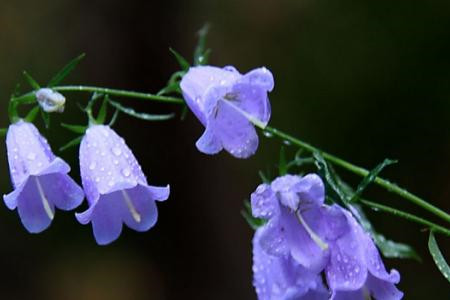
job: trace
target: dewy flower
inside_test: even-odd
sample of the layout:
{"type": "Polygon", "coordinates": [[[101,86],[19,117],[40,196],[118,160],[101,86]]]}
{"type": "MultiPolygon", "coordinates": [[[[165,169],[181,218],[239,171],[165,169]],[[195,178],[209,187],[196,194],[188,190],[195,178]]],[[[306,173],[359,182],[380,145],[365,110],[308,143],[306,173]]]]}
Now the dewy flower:
{"type": "MultiPolygon", "coordinates": [[[[290,274],[302,274],[296,281],[290,280],[284,281],[284,290],[304,290],[305,286],[313,291],[311,276],[307,271],[316,274],[325,273],[331,299],[340,300],[363,300],[365,296],[370,295],[375,299],[401,299],[403,295],[394,285],[399,282],[400,276],[394,269],[389,275],[385,269],[378,252],[370,236],[365,232],[348,211],[337,205],[324,205],[324,187],[321,179],[316,175],[310,174],[303,177],[291,175],[286,175],[278,178],[270,184],[261,184],[251,196],[252,212],[255,217],[267,219],[267,223],[258,229],[254,241],[254,263],[264,256],[266,260],[278,262],[265,267],[276,269],[265,271],[265,281],[278,282],[277,285],[265,286],[266,294],[275,293],[279,288],[280,277],[275,275],[282,263],[284,271],[290,274]]],[[[304,298],[307,299],[329,299],[317,296],[316,298],[304,298]]],[[[260,274],[254,271],[255,281],[260,274]]],[[[261,290],[261,285],[254,284],[256,288],[261,290]]],[[[260,295],[259,299],[269,299],[260,295]]],[[[290,298],[278,298],[273,299],[292,299],[290,298]]]]}
{"type": "Polygon", "coordinates": [[[12,183],[15,190],[9,194],[4,196],[5,203],[10,210],[17,208],[22,222],[26,229],[31,233],[40,233],[50,225],[55,213],[55,207],[64,210],[71,210],[80,205],[84,197],[83,191],[67,174],[71,168],[60,158],[55,156],[47,142],[39,133],[33,124],[24,121],[20,121],[9,126],[6,140],[8,159],[12,183]]]}
{"type": "Polygon", "coordinates": [[[140,166],[132,153],[123,140],[109,126],[99,125],[93,125],[87,131],[81,142],[80,149],[80,166],[83,185],[89,205],[89,209],[82,213],[76,215],[79,222],[85,224],[92,222],[94,236],[98,244],[105,245],[117,239],[121,233],[123,221],[129,227],[137,231],[147,231],[157,222],[157,208],[154,200],[162,201],[167,199],[169,195],[169,187],[159,187],[149,186],[140,166]]]}
{"type": "Polygon", "coordinates": [[[49,113],[56,112],[62,113],[64,110],[65,101],[65,97],[61,94],[49,88],[40,88],[36,93],[36,97],[37,101],[43,110],[44,111],[49,113]]]}
{"type": "Polygon", "coordinates": [[[184,98],[188,106],[205,127],[204,133],[196,143],[198,150],[207,154],[215,154],[220,152],[223,148],[237,158],[246,158],[254,154],[258,146],[258,137],[254,125],[264,129],[270,118],[271,111],[267,93],[272,91],[274,84],[273,77],[270,71],[265,68],[259,68],[242,75],[233,67],[220,68],[211,66],[191,67],[180,83],[184,98]]]}

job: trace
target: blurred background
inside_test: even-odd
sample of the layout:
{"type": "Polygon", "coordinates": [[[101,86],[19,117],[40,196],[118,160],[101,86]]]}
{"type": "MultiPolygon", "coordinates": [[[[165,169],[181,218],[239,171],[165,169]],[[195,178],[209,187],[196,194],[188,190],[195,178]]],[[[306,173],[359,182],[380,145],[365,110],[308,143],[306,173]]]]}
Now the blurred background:
{"type": "MultiPolygon", "coordinates": [[[[42,1],[2,0],[0,6],[0,127],[8,126],[6,107],[10,95],[25,69],[44,84],[60,67],[83,51],[88,56],[65,83],[93,85],[142,91],[156,92],[178,67],[167,48],[172,47],[187,57],[191,57],[196,41],[196,32],[206,21],[212,24],[208,45],[213,50],[210,63],[221,66],[233,64],[242,72],[261,66],[267,66],[275,76],[275,89],[270,96],[273,116],[271,124],[319,147],[364,167],[371,168],[386,157],[399,159],[400,163],[383,171],[385,176],[446,210],[450,211],[450,2],[441,0],[355,1],[296,0],[262,1],[254,0],[198,1],[99,1],[42,1]]],[[[96,245],[89,226],[78,225],[72,212],[58,211],[52,226],[42,234],[30,235],[25,231],[17,215],[2,205],[0,212],[0,299],[131,299],[256,299],[251,282],[251,243],[252,231],[240,215],[243,202],[259,183],[258,170],[274,167],[278,159],[279,140],[262,137],[258,154],[247,160],[236,160],[226,153],[209,157],[198,152],[194,144],[204,129],[191,113],[184,122],[147,123],[121,115],[115,128],[133,150],[153,185],[171,184],[172,192],[169,201],[159,204],[159,220],[155,228],[143,234],[124,229],[120,239],[105,248],[96,245]]],[[[406,299],[426,299],[432,291],[434,299],[448,299],[450,286],[435,267],[427,251],[427,234],[420,227],[389,215],[368,211],[369,215],[376,227],[390,238],[412,244],[423,258],[423,262],[386,259],[386,267],[399,269],[403,277],[399,286],[406,294],[406,299]]],[[[55,150],[75,136],[56,125],[60,122],[84,124],[86,120],[75,103],[86,103],[88,94],[65,94],[69,103],[65,115],[52,118],[53,126],[47,131],[38,123],[55,150]]],[[[413,212],[419,211],[400,198],[372,186],[367,193],[368,198],[413,212]]],[[[124,99],[125,103],[145,112],[164,112],[179,111],[178,107],[124,99]]],[[[3,145],[0,149],[0,192],[4,194],[11,192],[5,149],[3,145]]],[[[79,181],[77,148],[59,154],[73,166],[72,175],[79,181]]],[[[450,259],[450,240],[438,235],[441,250],[450,259]]],[[[354,185],[361,179],[342,171],[343,176],[354,185]]],[[[296,151],[288,147],[288,154],[296,151]]]]}

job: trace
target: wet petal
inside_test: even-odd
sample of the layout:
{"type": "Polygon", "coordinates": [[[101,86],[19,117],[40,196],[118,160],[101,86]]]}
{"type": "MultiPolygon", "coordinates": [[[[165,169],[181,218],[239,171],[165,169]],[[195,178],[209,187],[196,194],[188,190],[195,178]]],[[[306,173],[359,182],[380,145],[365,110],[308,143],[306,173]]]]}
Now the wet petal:
{"type": "Polygon", "coordinates": [[[257,218],[261,218],[268,219],[272,218],[274,216],[278,216],[280,212],[279,211],[279,206],[278,201],[269,184],[260,184],[257,188],[251,195],[251,199],[252,215],[257,218]]]}
{"type": "Polygon", "coordinates": [[[200,138],[196,143],[196,146],[199,151],[209,155],[216,154],[219,152],[223,149],[221,142],[215,133],[211,128],[211,126],[210,126],[205,129],[205,130],[203,134],[200,138]]]}
{"type": "Polygon", "coordinates": [[[335,293],[331,298],[331,300],[366,300],[371,298],[367,298],[365,294],[363,289],[359,289],[361,290],[351,291],[340,291],[335,293]]]}
{"type": "Polygon", "coordinates": [[[151,193],[146,187],[138,186],[139,187],[119,192],[117,192],[116,201],[122,201],[123,205],[122,212],[122,218],[128,227],[141,232],[149,230],[150,228],[154,226],[157,220],[158,214],[156,205],[151,193]]]}
{"type": "Polygon", "coordinates": [[[243,116],[239,113],[231,106],[224,101],[219,101],[218,104],[217,114],[212,124],[210,124],[221,141],[222,145],[229,153],[238,158],[247,158],[255,153],[259,143],[257,134],[252,124],[243,116]]]}
{"type": "Polygon", "coordinates": [[[367,264],[369,270],[371,274],[375,277],[385,281],[396,284],[400,281],[400,275],[396,270],[392,270],[390,274],[387,272],[383,262],[381,259],[379,252],[376,247],[370,236],[366,234],[363,240],[364,245],[365,243],[365,248],[367,264]]]}
{"type": "Polygon", "coordinates": [[[77,207],[81,204],[84,197],[84,192],[78,184],[66,174],[54,173],[48,175],[40,176],[39,179],[43,188],[45,194],[49,201],[50,201],[60,209],[65,210],[71,210],[77,207]]]}
{"type": "Polygon", "coordinates": [[[52,218],[50,218],[48,213],[45,208],[45,205],[48,205],[50,210],[54,213],[54,205],[49,200],[42,197],[44,197],[39,191],[35,180],[29,180],[24,187],[17,199],[18,212],[21,219],[22,223],[27,230],[31,233],[39,233],[46,229],[51,224],[52,218]],[[47,204],[45,202],[46,200],[47,204]]]}
{"type": "Polygon", "coordinates": [[[374,299],[385,300],[398,300],[403,298],[403,293],[397,289],[393,283],[387,281],[381,280],[369,274],[367,282],[367,285],[374,299]]]}
{"type": "Polygon", "coordinates": [[[122,212],[124,208],[124,203],[121,201],[116,201],[117,193],[110,194],[101,196],[94,210],[92,211],[91,220],[93,228],[94,237],[99,245],[105,245],[110,243],[117,239],[120,235],[122,228],[122,212]]]}

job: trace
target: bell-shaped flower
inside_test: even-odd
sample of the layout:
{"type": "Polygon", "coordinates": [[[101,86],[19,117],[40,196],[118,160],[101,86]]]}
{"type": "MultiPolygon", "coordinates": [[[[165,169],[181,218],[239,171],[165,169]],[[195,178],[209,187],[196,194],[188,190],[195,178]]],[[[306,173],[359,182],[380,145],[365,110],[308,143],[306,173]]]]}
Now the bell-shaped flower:
{"type": "Polygon", "coordinates": [[[273,90],[274,82],[271,72],[265,68],[259,68],[242,75],[233,67],[220,68],[211,66],[197,66],[189,69],[182,79],[180,86],[185,100],[188,106],[205,127],[204,133],[196,143],[198,150],[207,154],[215,154],[224,149],[237,158],[247,158],[255,153],[259,143],[257,134],[254,125],[264,129],[270,118],[271,111],[267,93],[273,90]]]}
{"type": "Polygon", "coordinates": [[[320,274],[310,271],[302,266],[289,255],[272,255],[266,252],[261,245],[261,237],[264,236],[265,226],[256,230],[253,240],[253,283],[259,300],[286,300],[290,299],[303,300],[325,300],[329,299],[329,291],[324,287],[320,274]]]}
{"type": "Polygon", "coordinates": [[[403,298],[403,293],[398,290],[395,285],[400,281],[400,275],[395,269],[388,273],[385,268],[378,251],[371,237],[363,229],[349,212],[339,207],[339,208],[346,217],[349,229],[330,246],[331,252],[330,259],[325,269],[327,282],[333,294],[331,299],[335,300],[358,299],[368,299],[370,295],[373,299],[380,300],[397,300],[403,298]]]}
{"type": "Polygon", "coordinates": [[[149,230],[157,222],[157,208],[154,200],[162,201],[167,199],[169,195],[169,187],[161,187],[149,186],[138,162],[122,138],[117,135],[109,126],[99,125],[92,125],[87,131],[81,142],[80,149],[80,167],[83,186],[90,207],[85,212],[76,214],[78,221],[83,224],[92,223],[94,236],[98,244],[103,245],[110,243],[118,238],[122,229],[122,222],[130,228],[140,232],[149,230]]]}
{"type": "Polygon", "coordinates": [[[40,233],[50,225],[55,213],[55,207],[64,210],[71,210],[80,205],[84,197],[83,190],[68,175],[70,169],[69,165],[60,158],[54,155],[46,139],[40,135],[37,129],[33,124],[22,120],[9,126],[6,139],[8,159],[12,183],[14,187],[14,191],[4,197],[5,203],[9,209],[13,210],[17,208],[20,218],[25,228],[31,233],[40,233]]]}

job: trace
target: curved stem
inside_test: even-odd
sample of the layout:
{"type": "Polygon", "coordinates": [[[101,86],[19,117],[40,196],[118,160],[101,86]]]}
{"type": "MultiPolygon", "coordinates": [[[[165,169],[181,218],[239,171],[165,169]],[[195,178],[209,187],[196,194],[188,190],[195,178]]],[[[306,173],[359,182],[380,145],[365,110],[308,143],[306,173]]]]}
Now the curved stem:
{"type": "Polygon", "coordinates": [[[87,92],[98,93],[107,95],[134,98],[138,99],[151,100],[168,103],[183,104],[184,100],[180,98],[166,96],[156,95],[148,93],[129,91],[117,89],[104,88],[92,86],[83,86],[71,85],[69,86],[58,86],[52,87],[53,90],[63,92],[87,92]]]}
{"type": "MultiPolygon", "coordinates": [[[[310,152],[319,152],[324,158],[332,163],[363,177],[368,175],[370,171],[352,164],[333,155],[325,152],[315,147],[296,138],[277,129],[267,126],[264,130],[269,133],[282,139],[290,142],[310,152]]],[[[413,194],[393,183],[392,183],[385,179],[376,176],[374,182],[385,189],[398,195],[430,212],[446,221],[450,223],[450,215],[444,211],[427,202],[423,199],[413,194]]]]}
{"type": "Polygon", "coordinates": [[[424,225],[432,230],[432,231],[441,233],[445,235],[450,236],[450,230],[441,226],[419,217],[409,213],[393,208],[370,201],[362,199],[361,198],[360,202],[367,206],[377,210],[383,211],[408,220],[419,224],[424,225]]]}

